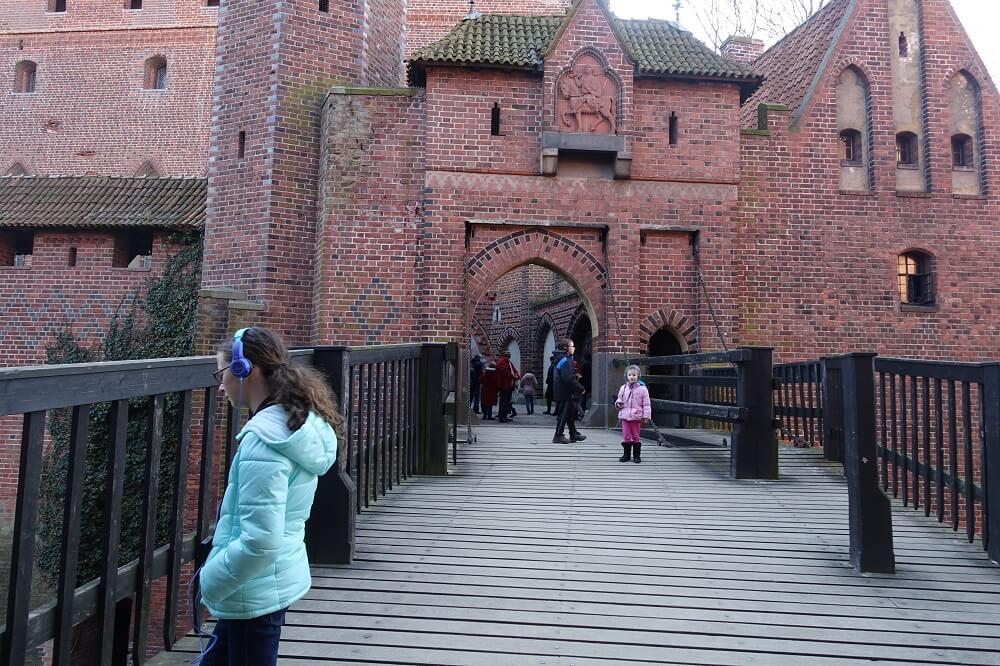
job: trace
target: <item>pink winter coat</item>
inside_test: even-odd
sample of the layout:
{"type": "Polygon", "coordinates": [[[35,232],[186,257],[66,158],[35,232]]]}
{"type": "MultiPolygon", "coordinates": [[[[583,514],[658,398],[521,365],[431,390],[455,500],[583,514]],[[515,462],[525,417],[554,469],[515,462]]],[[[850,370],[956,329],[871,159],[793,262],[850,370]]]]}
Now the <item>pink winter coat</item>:
{"type": "Polygon", "coordinates": [[[626,382],[619,390],[616,404],[620,409],[618,416],[619,420],[626,421],[637,421],[651,418],[651,404],[648,390],[643,384],[638,383],[633,386],[626,382]]]}

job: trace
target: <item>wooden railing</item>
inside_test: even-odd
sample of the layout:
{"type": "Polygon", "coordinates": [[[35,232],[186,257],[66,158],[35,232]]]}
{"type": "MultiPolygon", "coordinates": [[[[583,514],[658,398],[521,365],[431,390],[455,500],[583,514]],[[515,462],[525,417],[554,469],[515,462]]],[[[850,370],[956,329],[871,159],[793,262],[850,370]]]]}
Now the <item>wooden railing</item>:
{"type": "Polygon", "coordinates": [[[802,448],[823,445],[823,363],[819,360],[799,363],[779,364],[774,366],[775,390],[775,414],[779,423],[779,431],[782,439],[802,448]]]}
{"type": "MultiPolygon", "coordinates": [[[[141,664],[146,658],[150,621],[154,614],[163,620],[162,644],[169,648],[177,639],[177,620],[188,601],[180,582],[207,553],[214,527],[218,501],[236,449],[236,412],[225,403],[226,425],[219,424],[221,399],[212,374],[216,369],[215,356],[0,369],[0,416],[24,414],[5,625],[0,628],[0,664],[23,664],[28,650],[52,640],[52,664],[70,664],[75,628],[88,621],[96,636],[95,656],[106,664],[141,664]],[[65,487],[61,500],[62,524],[57,590],[53,601],[31,608],[31,590],[40,512],[47,415],[67,409],[71,429],[65,487]],[[147,439],[140,446],[143,482],[137,558],[122,563],[122,512],[126,466],[130,413],[141,409],[147,439]],[[86,453],[95,426],[109,433],[100,516],[82,516],[86,453]],[[94,580],[78,581],[79,541],[82,520],[100,521],[101,564],[94,580]],[[164,441],[169,439],[174,460],[167,506],[159,506],[164,494],[160,486],[161,454],[164,441]],[[164,406],[168,398],[178,405],[177,432],[163,433],[164,406]],[[165,511],[169,519],[167,543],[156,543],[154,526],[165,511]],[[161,608],[151,605],[152,587],[165,577],[166,599],[161,608]],[[96,407],[108,403],[106,419],[91,419],[96,407]],[[226,476],[220,476],[219,457],[226,476]]],[[[306,537],[311,560],[317,563],[349,562],[353,556],[355,514],[412,474],[447,474],[448,443],[443,398],[459,386],[446,386],[446,356],[453,353],[443,343],[361,348],[325,347],[293,351],[293,362],[313,364],[327,375],[347,417],[349,456],[344,465],[320,478],[306,537]]],[[[454,371],[448,381],[458,381],[454,371]]]]}
{"type": "MultiPolygon", "coordinates": [[[[655,384],[664,384],[715,390],[721,388],[735,392],[733,404],[711,404],[703,402],[651,399],[654,413],[679,414],[704,420],[732,424],[731,475],[735,478],[773,479],[778,477],[777,445],[773,425],[771,348],[740,348],[733,351],[674,356],[613,359],[613,366],[619,368],[632,364],[647,368],[664,367],[682,368],[681,372],[670,375],[647,375],[645,381],[655,384]],[[693,372],[692,368],[709,364],[727,364],[732,364],[735,376],[711,376],[693,372]]],[[[688,390],[687,395],[698,394],[697,390],[688,390]]],[[[621,373],[611,372],[611,376],[618,377],[621,373]]],[[[617,387],[609,394],[614,396],[617,387]]]]}

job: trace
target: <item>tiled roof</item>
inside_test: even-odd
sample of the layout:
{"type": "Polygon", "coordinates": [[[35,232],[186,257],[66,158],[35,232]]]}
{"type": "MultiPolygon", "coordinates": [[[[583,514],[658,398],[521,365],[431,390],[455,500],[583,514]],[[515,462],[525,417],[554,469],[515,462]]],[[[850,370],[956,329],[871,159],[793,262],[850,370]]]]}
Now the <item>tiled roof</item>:
{"type": "Polygon", "coordinates": [[[794,119],[807,101],[807,94],[814,79],[820,72],[820,67],[838,35],[840,26],[853,4],[853,0],[832,0],[827,5],[782,39],[753,63],[754,71],[764,75],[764,82],[742,108],[742,122],[745,127],[755,127],[759,103],[783,104],[788,106],[794,119]]]}
{"type": "Polygon", "coordinates": [[[184,230],[204,227],[207,188],[207,180],[200,178],[131,178],[84,176],[51,176],[47,177],[0,177],[0,227],[147,227],[184,230]]]}
{"type": "MultiPolygon", "coordinates": [[[[442,39],[415,52],[410,59],[411,66],[421,67],[428,64],[482,65],[540,69],[543,63],[542,56],[568,16],[524,16],[485,14],[478,18],[464,20],[442,39]]],[[[756,84],[760,80],[749,68],[723,58],[712,51],[686,31],[666,20],[628,20],[614,19],[614,27],[626,52],[636,62],[637,74],[729,79],[756,84]]]]}

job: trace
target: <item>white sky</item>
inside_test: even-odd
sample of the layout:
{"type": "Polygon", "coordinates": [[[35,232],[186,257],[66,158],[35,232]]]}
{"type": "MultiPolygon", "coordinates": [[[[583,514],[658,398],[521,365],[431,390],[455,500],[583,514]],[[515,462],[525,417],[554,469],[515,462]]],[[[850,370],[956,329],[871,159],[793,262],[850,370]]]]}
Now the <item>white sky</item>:
{"type": "MultiPolygon", "coordinates": [[[[984,61],[994,82],[1000,83],[1000,41],[996,37],[996,28],[1000,23],[1000,0],[950,0],[978,52],[984,61]]],[[[611,0],[611,7],[615,14],[623,18],[659,18],[675,20],[674,0],[611,0]]],[[[681,24],[705,42],[709,41],[699,33],[701,30],[692,8],[700,0],[682,0],[683,7],[680,12],[681,24]]]]}

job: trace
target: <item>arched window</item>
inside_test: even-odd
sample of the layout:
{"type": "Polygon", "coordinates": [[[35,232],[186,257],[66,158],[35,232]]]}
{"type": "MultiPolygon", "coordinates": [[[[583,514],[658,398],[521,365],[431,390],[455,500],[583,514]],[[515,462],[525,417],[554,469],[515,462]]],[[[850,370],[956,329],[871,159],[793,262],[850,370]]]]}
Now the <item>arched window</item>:
{"type": "Polygon", "coordinates": [[[898,51],[900,57],[908,57],[909,53],[908,40],[904,32],[900,32],[898,39],[898,51]]]}
{"type": "Polygon", "coordinates": [[[974,168],[974,144],[972,138],[965,134],[955,134],[951,139],[953,163],[953,167],[958,168],[974,168]]]}
{"type": "Polygon", "coordinates": [[[8,168],[4,176],[13,177],[23,177],[29,175],[26,168],[20,163],[16,162],[8,168]]]}
{"type": "Polygon", "coordinates": [[[37,64],[29,60],[24,60],[17,63],[15,70],[15,84],[14,91],[18,93],[34,93],[36,89],[37,64]]]}
{"type": "Polygon", "coordinates": [[[905,168],[914,168],[918,165],[919,157],[917,135],[911,132],[901,132],[896,135],[897,166],[905,168]]]}
{"type": "Polygon", "coordinates": [[[898,256],[898,285],[901,304],[910,305],[931,305],[935,303],[934,292],[934,283],[930,256],[919,251],[911,251],[898,256]]]}
{"type": "Polygon", "coordinates": [[[152,163],[147,161],[141,165],[135,174],[135,177],[140,178],[156,178],[161,176],[160,172],[156,168],[152,163]]]}
{"type": "Polygon", "coordinates": [[[144,71],[144,88],[149,89],[162,90],[167,87],[167,62],[164,56],[155,56],[146,60],[144,71]]]}
{"type": "Polygon", "coordinates": [[[845,129],[840,132],[840,158],[843,166],[858,166],[862,164],[862,135],[857,129],[845,129]]]}
{"type": "Polygon", "coordinates": [[[501,309],[499,305],[495,305],[493,310],[493,314],[492,319],[494,323],[498,323],[502,321],[502,313],[501,309]]]}

